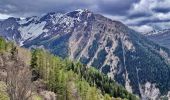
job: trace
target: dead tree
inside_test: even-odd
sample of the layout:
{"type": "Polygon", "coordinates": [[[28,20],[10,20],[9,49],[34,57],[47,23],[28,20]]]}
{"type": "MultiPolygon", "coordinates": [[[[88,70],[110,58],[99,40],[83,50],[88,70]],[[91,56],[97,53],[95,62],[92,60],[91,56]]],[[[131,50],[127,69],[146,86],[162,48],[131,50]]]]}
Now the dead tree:
{"type": "Polygon", "coordinates": [[[23,61],[19,58],[17,54],[16,53],[18,52],[14,52],[11,57],[11,59],[5,63],[6,70],[7,74],[6,81],[7,88],[7,92],[10,98],[10,100],[27,100],[31,97],[32,93],[32,84],[31,79],[32,75],[30,70],[28,66],[25,65],[23,61]]]}

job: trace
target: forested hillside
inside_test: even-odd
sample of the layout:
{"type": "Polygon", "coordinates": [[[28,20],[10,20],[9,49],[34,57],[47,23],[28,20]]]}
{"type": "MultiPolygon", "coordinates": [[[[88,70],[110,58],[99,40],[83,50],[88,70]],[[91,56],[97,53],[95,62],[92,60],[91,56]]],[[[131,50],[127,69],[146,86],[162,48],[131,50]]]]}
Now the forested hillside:
{"type": "Polygon", "coordinates": [[[0,89],[1,90],[0,95],[0,100],[45,100],[43,99],[52,100],[119,100],[123,99],[132,100],[137,100],[138,98],[134,95],[128,92],[121,86],[120,86],[107,76],[101,73],[94,68],[88,68],[84,65],[78,62],[74,62],[67,59],[62,59],[51,54],[43,50],[37,50],[29,51],[25,49],[17,47],[12,43],[6,42],[4,39],[0,38],[0,73],[0,79],[3,84],[1,84],[3,88],[5,87],[5,89],[0,89]]]}
{"type": "Polygon", "coordinates": [[[41,50],[34,50],[32,56],[31,66],[33,70],[33,74],[34,78],[33,80],[35,80],[39,78],[44,80],[47,84],[49,90],[53,91],[58,94],[59,98],[63,99],[66,98],[73,98],[73,100],[77,98],[78,97],[84,100],[97,100],[101,98],[103,98],[102,94],[105,94],[104,98],[106,98],[110,96],[112,97],[116,97],[125,98],[129,100],[135,100],[136,98],[135,96],[127,92],[123,87],[118,85],[111,79],[107,76],[101,73],[94,68],[88,68],[79,62],[73,62],[67,59],[63,60],[48,53],[41,50]],[[109,94],[107,96],[105,93],[109,94]],[[75,90],[73,92],[72,88],[73,89],[75,90]]]}

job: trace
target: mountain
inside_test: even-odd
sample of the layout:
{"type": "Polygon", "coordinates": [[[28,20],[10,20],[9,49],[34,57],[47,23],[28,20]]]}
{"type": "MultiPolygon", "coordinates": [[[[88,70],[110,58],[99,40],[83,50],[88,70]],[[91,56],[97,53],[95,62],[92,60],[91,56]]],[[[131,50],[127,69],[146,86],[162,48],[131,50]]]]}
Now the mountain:
{"type": "Polygon", "coordinates": [[[147,98],[155,100],[155,99],[168,95],[170,88],[170,65],[169,61],[170,51],[166,48],[155,43],[151,41],[144,36],[129,28],[121,22],[112,20],[100,15],[87,10],[76,10],[65,14],[53,13],[49,13],[45,15],[40,17],[36,17],[36,16],[23,19],[17,18],[10,18],[0,22],[0,35],[4,37],[8,40],[14,41],[21,46],[28,48],[41,48],[46,49],[50,52],[63,58],[67,57],[73,60],[78,60],[84,64],[89,66],[93,66],[113,79],[118,83],[122,85],[130,92],[137,94],[142,98],[147,99],[147,98]]]}
{"type": "Polygon", "coordinates": [[[37,49],[30,52],[29,50],[19,47],[15,45],[11,42],[7,42],[2,38],[0,36],[0,100],[83,100],[140,100],[137,96],[130,93],[123,87],[115,83],[115,81],[111,79],[106,75],[100,72],[93,67],[87,68],[79,62],[74,62],[67,59],[62,59],[53,55],[46,51],[37,49]]]}
{"type": "Polygon", "coordinates": [[[147,37],[158,44],[159,44],[167,48],[170,48],[170,29],[163,29],[165,30],[156,31],[148,32],[150,33],[146,34],[147,37]]]}
{"type": "Polygon", "coordinates": [[[153,35],[162,34],[170,31],[170,29],[165,29],[159,30],[155,29],[155,30],[149,32],[144,34],[144,35],[148,36],[153,35]]]}

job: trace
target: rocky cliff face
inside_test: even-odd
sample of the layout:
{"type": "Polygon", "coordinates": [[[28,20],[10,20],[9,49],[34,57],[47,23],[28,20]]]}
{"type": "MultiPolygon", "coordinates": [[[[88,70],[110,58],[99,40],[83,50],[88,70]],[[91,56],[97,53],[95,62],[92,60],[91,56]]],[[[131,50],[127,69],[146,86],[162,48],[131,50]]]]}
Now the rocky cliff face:
{"type": "Polygon", "coordinates": [[[144,36],[139,34],[133,30],[130,29],[126,26],[120,22],[111,20],[102,16],[103,15],[95,14],[87,10],[78,10],[64,14],[49,13],[41,17],[32,17],[24,19],[10,18],[4,21],[0,22],[0,35],[6,38],[6,39],[14,41],[24,47],[31,48],[43,48],[48,50],[52,53],[59,56],[64,57],[62,58],[68,57],[71,59],[80,61],[83,63],[88,65],[88,67],[92,66],[96,68],[109,76],[119,83],[123,85],[127,90],[133,93],[137,94],[143,98],[156,99],[162,95],[166,95],[170,89],[170,73],[169,58],[170,54],[169,50],[154,43],[149,40],[144,36]]]}

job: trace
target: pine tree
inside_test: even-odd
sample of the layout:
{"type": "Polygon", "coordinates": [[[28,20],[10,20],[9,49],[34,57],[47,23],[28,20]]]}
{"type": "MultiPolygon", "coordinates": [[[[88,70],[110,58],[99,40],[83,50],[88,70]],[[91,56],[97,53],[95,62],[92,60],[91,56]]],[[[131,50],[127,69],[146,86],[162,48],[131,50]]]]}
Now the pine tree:
{"type": "Polygon", "coordinates": [[[30,66],[32,70],[32,81],[34,81],[38,79],[39,77],[39,72],[37,68],[38,68],[38,56],[37,58],[38,54],[37,56],[37,50],[34,50],[32,53],[31,61],[31,65],[30,66]]]}
{"type": "Polygon", "coordinates": [[[5,49],[5,44],[6,44],[4,39],[2,38],[0,38],[0,51],[6,50],[5,49]]]}

